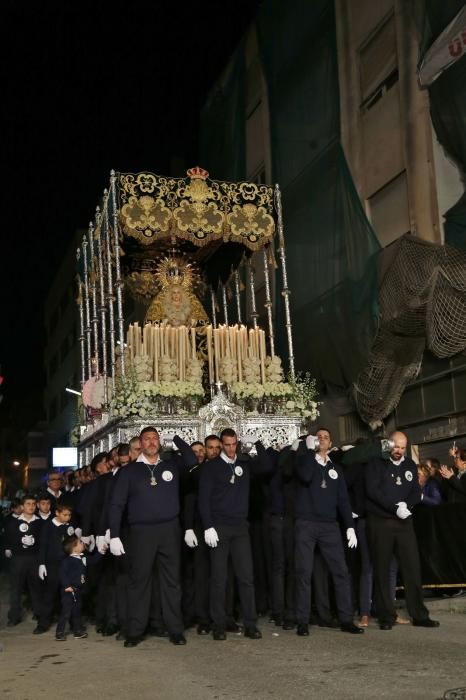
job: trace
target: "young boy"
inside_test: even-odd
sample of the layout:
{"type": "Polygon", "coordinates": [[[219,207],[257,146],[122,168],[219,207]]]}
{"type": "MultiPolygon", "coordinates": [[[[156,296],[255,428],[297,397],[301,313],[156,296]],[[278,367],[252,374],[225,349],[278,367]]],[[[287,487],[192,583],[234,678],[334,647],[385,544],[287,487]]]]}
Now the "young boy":
{"type": "Polygon", "coordinates": [[[47,493],[40,493],[37,498],[37,514],[44,522],[52,519],[52,515],[51,508],[51,498],[50,494],[46,492],[47,493]]]}
{"type": "Polygon", "coordinates": [[[56,641],[66,641],[65,629],[67,621],[69,621],[75,639],[83,639],[88,637],[87,632],[83,629],[81,619],[81,590],[85,582],[85,558],[83,557],[84,545],[76,535],[72,535],[65,540],[63,547],[66,556],[60,564],[61,611],[56,630],[56,641]]]}
{"type": "Polygon", "coordinates": [[[65,503],[60,503],[56,506],[55,515],[52,519],[42,522],[41,538],[39,552],[39,562],[38,575],[42,582],[42,598],[37,625],[32,634],[41,634],[47,631],[50,626],[52,617],[60,586],[60,565],[65,557],[63,543],[66,538],[74,534],[74,529],[70,524],[72,512],[70,506],[65,503]]]}
{"type": "Polygon", "coordinates": [[[8,613],[8,626],[16,626],[21,620],[22,616],[21,597],[24,589],[27,585],[30,594],[33,612],[37,614],[39,609],[40,589],[37,573],[37,557],[39,545],[39,537],[42,521],[35,515],[36,499],[31,495],[25,495],[21,500],[23,510],[20,516],[8,518],[5,527],[5,555],[10,561],[10,607],[8,613]]]}

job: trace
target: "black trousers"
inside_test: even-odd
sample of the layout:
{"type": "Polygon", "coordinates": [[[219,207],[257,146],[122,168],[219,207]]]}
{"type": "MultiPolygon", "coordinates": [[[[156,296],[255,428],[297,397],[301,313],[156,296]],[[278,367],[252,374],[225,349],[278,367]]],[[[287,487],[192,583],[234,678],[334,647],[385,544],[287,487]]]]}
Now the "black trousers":
{"type": "Polygon", "coordinates": [[[264,519],[264,524],[269,540],[270,546],[268,550],[270,554],[271,598],[271,608],[273,616],[279,616],[290,621],[295,621],[295,578],[294,555],[294,522],[291,517],[272,514],[267,514],[264,519]]]}
{"type": "Polygon", "coordinates": [[[349,573],[346,565],[340,528],[337,523],[330,523],[297,519],[295,525],[295,554],[296,576],[296,615],[298,624],[308,624],[310,616],[311,582],[314,560],[314,552],[317,545],[329,569],[333,580],[338,614],[340,622],[350,622],[353,618],[349,573]]]}
{"type": "Polygon", "coordinates": [[[127,633],[129,637],[138,637],[144,633],[148,623],[151,603],[153,570],[156,564],[160,583],[160,596],[163,619],[170,634],[183,633],[183,621],[181,609],[180,560],[180,531],[178,519],[169,522],[153,525],[130,527],[129,538],[129,553],[130,561],[128,587],[128,622],[127,633]]]}
{"type": "Polygon", "coordinates": [[[322,620],[329,620],[333,618],[333,615],[330,604],[329,585],[329,568],[318,546],[314,552],[314,556],[312,576],[312,596],[311,605],[313,605],[319,619],[322,620]]]}
{"type": "Polygon", "coordinates": [[[21,622],[22,616],[22,610],[21,599],[23,591],[27,588],[31,598],[32,609],[35,615],[39,615],[40,611],[40,604],[41,582],[38,576],[38,561],[36,555],[32,554],[17,554],[15,553],[10,561],[10,605],[8,613],[8,621],[15,623],[21,622]]]}
{"type": "Polygon", "coordinates": [[[219,538],[218,546],[210,550],[211,577],[210,584],[210,613],[215,628],[224,629],[227,622],[227,616],[225,603],[228,574],[228,562],[230,554],[234,573],[237,580],[240,601],[244,625],[248,627],[255,627],[257,619],[254,588],[253,568],[248,524],[245,520],[242,524],[232,526],[220,525],[215,528],[219,538]]]}
{"type": "Polygon", "coordinates": [[[423,598],[420,563],[417,542],[411,518],[405,520],[379,517],[371,514],[367,519],[369,544],[373,567],[375,602],[378,619],[381,624],[391,624],[397,618],[390,583],[390,565],[394,554],[400,566],[405,590],[406,605],[410,616],[418,621],[428,618],[429,613],[423,602],[423,598]]]}
{"type": "Polygon", "coordinates": [[[64,634],[67,622],[69,621],[71,629],[75,634],[82,629],[81,612],[81,593],[78,589],[74,592],[66,592],[62,589],[61,594],[61,610],[56,629],[56,634],[64,634]]]}
{"type": "Polygon", "coordinates": [[[59,579],[59,562],[46,562],[47,575],[41,585],[41,599],[38,618],[38,625],[45,628],[49,628],[51,624],[54,611],[59,599],[60,580],[59,579]]]}

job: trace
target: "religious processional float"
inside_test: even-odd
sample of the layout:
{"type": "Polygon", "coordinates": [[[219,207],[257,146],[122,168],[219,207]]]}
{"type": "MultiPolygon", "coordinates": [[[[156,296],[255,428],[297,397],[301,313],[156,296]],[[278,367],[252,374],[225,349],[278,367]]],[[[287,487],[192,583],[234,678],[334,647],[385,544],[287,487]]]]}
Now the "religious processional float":
{"type": "Polygon", "coordinates": [[[106,451],[119,442],[128,440],[148,424],[159,428],[163,444],[169,444],[175,432],[190,443],[232,426],[247,444],[260,438],[266,446],[291,443],[318,414],[315,385],[309,374],[297,375],[294,365],[292,329],[280,189],[248,182],[233,183],[210,180],[208,172],[198,167],[188,170],[187,178],[175,179],[144,172],[136,174],[111,172],[110,184],[77,253],[82,400],[85,415],[78,429],[80,464],[88,463],[97,452],[106,451]],[[288,353],[286,373],[277,351],[275,323],[282,324],[288,353]],[[274,296],[282,293],[284,319],[274,319],[274,296]],[[276,255],[282,275],[276,275],[276,255]]]}

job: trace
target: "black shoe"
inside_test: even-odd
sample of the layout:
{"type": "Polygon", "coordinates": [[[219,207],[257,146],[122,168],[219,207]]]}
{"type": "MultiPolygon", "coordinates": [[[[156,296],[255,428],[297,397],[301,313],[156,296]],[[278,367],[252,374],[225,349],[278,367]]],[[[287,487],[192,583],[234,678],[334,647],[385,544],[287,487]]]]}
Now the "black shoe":
{"type": "Polygon", "coordinates": [[[380,623],[379,625],[379,629],[382,630],[392,630],[393,625],[390,623],[380,623]]]}
{"type": "Polygon", "coordinates": [[[297,635],[300,636],[309,636],[309,626],[306,624],[298,624],[297,629],[297,635]]]}
{"type": "Polygon", "coordinates": [[[326,628],[336,629],[340,626],[339,622],[333,619],[319,619],[317,623],[319,627],[326,628]]]}
{"type": "Polygon", "coordinates": [[[237,633],[241,632],[241,628],[242,629],[240,625],[234,621],[231,621],[226,624],[226,630],[229,632],[233,632],[237,633]]]}
{"type": "Polygon", "coordinates": [[[127,638],[124,643],[124,647],[129,648],[136,647],[142,641],[142,637],[138,636],[140,637],[127,637],[127,638]]]}
{"type": "Polygon", "coordinates": [[[351,634],[363,634],[364,632],[365,631],[361,628],[357,626],[352,622],[344,622],[339,625],[341,626],[340,627],[341,631],[350,633],[351,634]]]}
{"type": "Polygon", "coordinates": [[[111,624],[104,628],[103,633],[102,633],[104,637],[112,636],[117,633],[119,629],[117,625],[111,624]]]}
{"type": "Polygon", "coordinates": [[[100,626],[96,626],[96,633],[99,634],[103,634],[105,629],[103,625],[98,625],[100,626]]]}
{"type": "Polygon", "coordinates": [[[222,641],[226,640],[226,634],[224,630],[222,629],[214,629],[213,632],[213,639],[216,641],[222,641]]]}
{"type": "Polygon", "coordinates": [[[256,628],[258,627],[249,627],[251,628],[246,627],[244,631],[244,636],[249,638],[252,639],[260,639],[262,638],[262,634],[259,629],[256,628]]]}
{"type": "Polygon", "coordinates": [[[282,627],[283,630],[292,630],[294,629],[296,625],[295,624],[292,620],[284,620],[282,627]]]}
{"type": "Polygon", "coordinates": [[[88,637],[88,633],[84,630],[79,630],[73,633],[74,640],[75,639],[84,639],[88,637]]]}
{"type": "Polygon", "coordinates": [[[49,629],[40,625],[37,625],[33,632],[34,635],[39,635],[45,633],[49,629]]]}
{"type": "Polygon", "coordinates": [[[270,621],[271,622],[275,624],[275,626],[277,626],[281,627],[283,623],[283,620],[282,615],[278,614],[271,616],[270,621]]]}
{"type": "Polygon", "coordinates": [[[170,642],[175,645],[186,645],[187,641],[183,633],[176,633],[170,635],[170,642]]]}
{"type": "Polygon", "coordinates": [[[157,627],[149,627],[146,633],[150,636],[161,638],[166,638],[169,636],[168,632],[165,628],[157,627]]]}
{"type": "Polygon", "coordinates": [[[116,636],[116,640],[118,641],[122,641],[124,640],[126,636],[124,632],[120,631],[116,636]]]}
{"type": "Polygon", "coordinates": [[[56,640],[57,641],[66,641],[66,635],[63,633],[59,633],[61,634],[56,634],[55,638],[56,640]]]}
{"type": "Polygon", "coordinates": [[[430,628],[439,627],[440,624],[439,621],[436,621],[429,618],[425,618],[427,619],[417,620],[413,619],[412,622],[413,626],[424,627],[430,628]]]}
{"type": "Polygon", "coordinates": [[[200,635],[208,635],[210,632],[210,625],[204,624],[199,624],[197,628],[197,633],[200,635]]]}

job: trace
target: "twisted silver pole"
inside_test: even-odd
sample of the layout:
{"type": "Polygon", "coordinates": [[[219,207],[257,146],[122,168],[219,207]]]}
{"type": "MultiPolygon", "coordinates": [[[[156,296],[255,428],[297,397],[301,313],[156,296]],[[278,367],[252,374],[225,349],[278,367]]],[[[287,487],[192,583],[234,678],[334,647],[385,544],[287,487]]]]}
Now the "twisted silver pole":
{"type": "Polygon", "coordinates": [[[215,330],[217,327],[216,304],[216,296],[213,287],[211,287],[211,296],[212,318],[212,325],[215,330]]]}
{"type": "Polygon", "coordinates": [[[241,299],[240,292],[239,275],[238,270],[235,270],[234,275],[235,292],[237,311],[237,319],[239,326],[242,322],[241,305],[241,299]]]}
{"type": "Polygon", "coordinates": [[[227,328],[229,324],[228,319],[228,306],[227,301],[226,288],[224,284],[222,284],[222,300],[223,304],[224,322],[227,328]]]}
{"type": "Polygon", "coordinates": [[[108,214],[108,192],[105,188],[103,200],[103,210],[102,229],[105,247],[104,249],[105,255],[105,260],[107,271],[107,295],[106,299],[108,308],[109,322],[110,367],[112,386],[115,387],[115,334],[114,311],[113,277],[111,247],[109,237],[108,214]]]}
{"type": "Polygon", "coordinates": [[[257,329],[258,326],[257,321],[259,315],[257,312],[255,292],[255,274],[251,259],[248,261],[249,283],[250,292],[251,300],[251,312],[250,317],[251,317],[254,329],[257,329]]]}
{"type": "MultiPolygon", "coordinates": [[[[79,337],[80,347],[81,377],[81,386],[82,388],[86,380],[86,358],[85,343],[84,320],[83,300],[82,293],[82,280],[78,274],[78,293],[77,302],[79,313],[79,325],[80,333],[79,337]]],[[[81,256],[81,252],[80,248],[77,248],[76,254],[76,258],[78,262],[81,256]]]]}
{"type": "Polygon", "coordinates": [[[277,219],[279,246],[278,250],[281,264],[283,287],[282,294],[284,298],[285,314],[285,325],[287,334],[289,361],[289,369],[291,377],[295,378],[295,370],[293,345],[292,326],[290,310],[290,291],[288,287],[285,247],[281,193],[278,183],[275,186],[275,205],[277,213],[277,219]]]}
{"type": "Polygon", "coordinates": [[[96,272],[94,249],[94,226],[92,222],[90,222],[88,231],[90,266],[90,288],[92,307],[92,312],[91,321],[93,333],[94,349],[95,374],[96,378],[100,378],[100,363],[99,340],[99,336],[97,306],[97,297],[96,272]]]}
{"type": "Polygon", "coordinates": [[[120,354],[121,376],[125,376],[125,356],[124,329],[123,300],[122,295],[123,283],[121,275],[120,257],[119,252],[120,247],[119,242],[119,230],[118,213],[116,191],[116,174],[114,170],[111,170],[110,177],[110,190],[112,206],[114,240],[115,252],[115,282],[117,302],[117,315],[118,333],[120,345],[120,354]]]}
{"type": "Polygon", "coordinates": [[[99,308],[101,328],[102,348],[102,374],[104,385],[104,404],[107,405],[108,401],[108,389],[107,385],[108,377],[107,338],[106,306],[105,301],[105,283],[103,263],[103,256],[101,232],[102,218],[99,207],[96,208],[96,241],[99,285],[99,308]]]}
{"type": "Polygon", "coordinates": [[[92,374],[91,361],[91,323],[90,308],[89,291],[88,268],[88,261],[87,250],[88,244],[86,236],[84,234],[82,243],[84,274],[84,294],[85,316],[86,355],[87,373],[87,379],[91,378],[92,374]]]}
{"type": "Polygon", "coordinates": [[[270,279],[269,272],[270,274],[267,252],[267,250],[264,246],[263,251],[264,274],[265,280],[265,285],[266,299],[265,306],[267,313],[269,337],[270,353],[273,358],[275,354],[274,327],[273,326],[273,310],[271,296],[270,279]]]}

